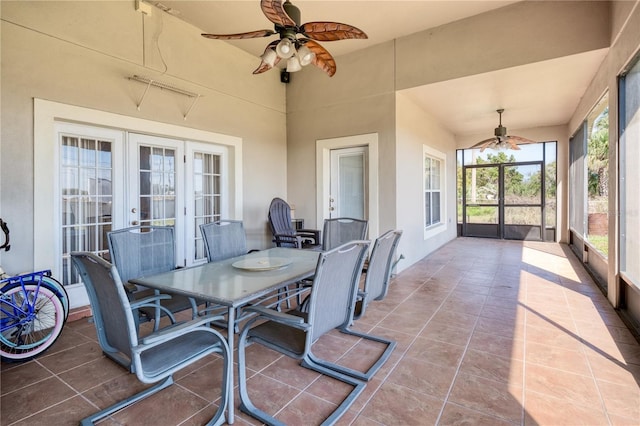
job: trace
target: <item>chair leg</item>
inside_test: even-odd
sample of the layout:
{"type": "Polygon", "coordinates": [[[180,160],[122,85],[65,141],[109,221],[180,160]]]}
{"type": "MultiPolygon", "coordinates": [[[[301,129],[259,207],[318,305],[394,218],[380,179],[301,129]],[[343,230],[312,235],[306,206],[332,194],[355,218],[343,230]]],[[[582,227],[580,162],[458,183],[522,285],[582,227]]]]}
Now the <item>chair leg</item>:
{"type": "Polygon", "coordinates": [[[312,355],[310,355],[318,364],[360,380],[369,381],[388,359],[397,345],[397,342],[388,339],[373,335],[359,332],[346,328],[339,329],[342,333],[351,335],[371,341],[382,343],[387,345],[385,350],[371,367],[365,372],[363,372],[333,363],[319,359],[312,355]]]}
{"type": "Polygon", "coordinates": [[[338,420],[351,406],[355,400],[364,390],[366,386],[366,383],[362,381],[328,368],[316,362],[309,353],[302,361],[301,365],[325,375],[348,384],[354,386],[353,390],[349,394],[332,413],[332,414],[323,421],[322,426],[335,424],[338,420]]]}
{"type": "Polygon", "coordinates": [[[102,419],[114,413],[151,395],[173,384],[173,377],[169,376],[164,380],[149,388],[124,400],[102,410],[86,418],[81,420],[81,426],[87,426],[92,425],[97,421],[102,419]]]}
{"type": "Polygon", "coordinates": [[[246,356],[245,351],[246,343],[246,339],[249,329],[246,325],[238,340],[238,389],[240,400],[239,408],[243,412],[259,420],[266,425],[275,426],[286,426],[255,406],[248,395],[247,387],[246,364],[246,356]]]}
{"type": "MultiPolygon", "coordinates": [[[[347,397],[343,400],[330,416],[323,421],[321,426],[333,425],[349,408],[366,387],[366,383],[353,377],[328,368],[321,364],[316,362],[312,357],[307,356],[302,359],[301,366],[313,370],[330,377],[348,384],[354,387],[347,397]]],[[[284,426],[284,424],[258,408],[251,402],[247,389],[246,362],[245,346],[246,348],[246,336],[250,327],[246,327],[240,337],[238,344],[238,384],[240,400],[240,410],[245,413],[257,419],[264,424],[272,426],[284,426]]]]}

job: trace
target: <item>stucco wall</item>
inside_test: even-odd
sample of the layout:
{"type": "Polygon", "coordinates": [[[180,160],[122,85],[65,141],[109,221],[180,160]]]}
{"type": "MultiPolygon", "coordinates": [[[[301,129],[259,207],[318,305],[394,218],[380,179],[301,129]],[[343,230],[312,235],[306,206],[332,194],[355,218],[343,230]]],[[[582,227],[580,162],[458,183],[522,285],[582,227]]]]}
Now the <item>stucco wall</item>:
{"type": "Polygon", "coordinates": [[[397,204],[397,228],[404,230],[397,253],[405,255],[405,260],[397,266],[411,265],[452,239],[456,237],[456,163],[455,138],[453,134],[441,126],[429,113],[424,111],[405,95],[398,94],[396,98],[396,122],[397,178],[396,182],[397,204]],[[445,215],[442,219],[442,224],[429,231],[425,239],[425,231],[423,222],[424,200],[424,191],[423,187],[424,175],[423,144],[445,155],[446,173],[441,203],[445,204],[445,215]]]}
{"type": "MultiPolygon", "coordinates": [[[[401,270],[456,235],[453,226],[435,237],[424,239],[422,227],[422,207],[414,204],[423,197],[416,193],[422,190],[420,173],[404,167],[417,154],[418,140],[433,141],[441,152],[454,156],[456,146],[464,146],[465,140],[458,140],[426,113],[422,114],[405,99],[399,106],[395,91],[432,83],[609,47],[611,34],[609,2],[518,2],[494,11],[414,34],[358,52],[336,58],[338,72],[331,79],[312,67],[292,75],[292,80],[287,89],[288,175],[289,197],[297,200],[315,192],[314,155],[315,140],[320,139],[378,132],[380,136],[380,230],[406,227],[401,246],[404,255],[410,259],[398,265],[401,270]],[[420,214],[410,217],[418,207],[420,214]]],[[[558,162],[566,160],[565,146],[567,138],[567,129],[562,126],[552,129],[530,129],[539,140],[559,140],[558,162]]],[[[303,208],[296,200],[297,213],[320,220],[314,216],[316,205],[303,208]]],[[[455,158],[448,162],[447,181],[455,185],[455,158]]],[[[563,226],[566,207],[561,203],[558,225],[563,226]]],[[[447,212],[455,226],[455,204],[447,212]]],[[[455,186],[451,186],[448,202],[455,200],[455,186]]],[[[560,186],[559,196],[563,195],[566,187],[560,186]]],[[[559,178],[562,185],[566,185],[563,174],[559,178]]]]}
{"type": "Polygon", "coordinates": [[[330,78],[318,69],[308,68],[292,75],[292,80],[287,89],[287,129],[289,178],[288,183],[289,198],[296,204],[296,215],[303,217],[311,223],[321,223],[322,218],[317,218],[315,200],[316,182],[315,167],[315,152],[317,140],[373,133],[378,133],[379,164],[378,173],[379,197],[379,226],[380,232],[393,228],[396,222],[395,211],[396,200],[395,185],[395,96],[393,88],[393,43],[384,43],[337,59],[337,73],[330,78]],[[306,200],[304,205],[298,200],[306,200]]]}
{"type": "Polygon", "coordinates": [[[135,11],[134,1],[84,2],[3,2],[1,27],[2,35],[1,99],[2,103],[0,165],[0,214],[11,226],[12,251],[2,254],[1,262],[6,271],[15,272],[32,269],[33,246],[39,242],[33,231],[35,221],[49,221],[49,217],[34,217],[34,184],[33,105],[36,98],[239,137],[243,144],[243,167],[246,172],[241,189],[245,208],[235,216],[244,220],[251,248],[263,248],[271,244],[266,222],[268,205],[273,196],[287,194],[285,88],[276,72],[253,76],[256,58],[226,43],[202,38],[198,29],[154,8],[151,17],[135,11]],[[183,117],[192,100],[181,95],[151,88],[138,112],[137,107],[146,85],[126,79],[133,74],[146,76],[202,95],[184,121],[183,117]]]}
{"type": "Polygon", "coordinates": [[[609,2],[603,1],[578,2],[574,1],[522,1],[490,12],[475,16],[398,39],[396,45],[396,88],[400,90],[445,80],[503,69],[608,47],[610,42],[609,2]]]}

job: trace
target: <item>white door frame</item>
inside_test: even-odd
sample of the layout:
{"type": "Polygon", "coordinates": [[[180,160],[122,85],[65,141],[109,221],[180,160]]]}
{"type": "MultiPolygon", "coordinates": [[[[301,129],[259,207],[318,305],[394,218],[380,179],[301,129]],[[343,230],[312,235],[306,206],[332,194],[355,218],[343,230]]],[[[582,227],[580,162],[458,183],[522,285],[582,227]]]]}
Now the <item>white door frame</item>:
{"type": "MultiPolygon", "coordinates": [[[[57,122],[72,122],[91,126],[112,128],[130,132],[158,135],[165,137],[223,145],[229,149],[229,163],[232,168],[229,178],[229,216],[241,221],[243,200],[242,138],[139,118],[35,98],[34,105],[34,218],[44,218],[40,220],[34,220],[34,241],[38,241],[33,250],[33,270],[52,269],[55,276],[60,274],[61,263],[56,255],[56,232],[51,225],[52,221],[43,219],[58,214],[56,209],[59,168],[57,161],[58,143],[55,128],[57,122]]],[[[72,303],[72,308],[84,305],[72,303]]]]}
{"type": "Polygon", "coordinates": [[[330,189],[330,178],[331,174],[330,165],[331,150],[359,146],[366,146],[368,150],[368,189],[369,239],[375,239],[379,234],[378,177],[378,133],[374,133],[337,138],[316,140],[316,174],[317,198],[316,229],[322,229],[324,221],[328,216],[330,189]]]}

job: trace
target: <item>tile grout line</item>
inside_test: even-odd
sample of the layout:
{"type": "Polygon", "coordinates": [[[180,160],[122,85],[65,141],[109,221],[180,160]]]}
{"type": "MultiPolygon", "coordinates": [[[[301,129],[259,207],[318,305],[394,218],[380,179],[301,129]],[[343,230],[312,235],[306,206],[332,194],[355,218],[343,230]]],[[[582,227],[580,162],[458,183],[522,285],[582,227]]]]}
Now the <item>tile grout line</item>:
{"type": "MultiPolygon", "coordinates": [[[[439,424],[443,415],[451,394],[459,375],[461,367],[463,363],[469,347],[472,338],[480,318],[480,314],[486,303],[488,296],[486,296],[479,314],[477,315],[470,334],[463,351],[460,357],[460,359],[456,367],[456,370],[453,377],[446,395],[445,396],[443,404],[436,420],[435,424],[439,424]]],[[[452,293],[459,284],[461,279],[451,291],[452,293]]],[[[495,273],[493,278],[495,280],[495,273]]]]}

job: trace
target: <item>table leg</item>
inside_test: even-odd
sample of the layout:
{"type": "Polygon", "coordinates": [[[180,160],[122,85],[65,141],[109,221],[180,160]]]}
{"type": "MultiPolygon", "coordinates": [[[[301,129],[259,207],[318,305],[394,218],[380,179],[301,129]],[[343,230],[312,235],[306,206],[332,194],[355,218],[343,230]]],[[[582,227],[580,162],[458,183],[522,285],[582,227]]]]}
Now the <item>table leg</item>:
{"type": "Polygon", "coordinates": [[[235,323],[235,308],[229,306],[228,313],[228,328],[227,332],[228,334],[227,339],[231,354],[232,365],[230,371],[230,386],[228,398],[228,417],[227,421],[229,425],[234,423],[234,412],[235,408],[234,403],[234,368],[233,363],[234,355],[234,345],[235,323]]]}

